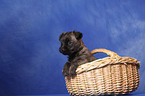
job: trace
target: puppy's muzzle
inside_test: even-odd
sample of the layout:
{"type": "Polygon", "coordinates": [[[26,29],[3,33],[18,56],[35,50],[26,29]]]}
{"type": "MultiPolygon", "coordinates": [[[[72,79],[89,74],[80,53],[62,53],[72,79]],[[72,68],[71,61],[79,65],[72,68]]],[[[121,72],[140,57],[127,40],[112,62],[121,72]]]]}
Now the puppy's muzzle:
{"type": "Polygon", "coordinates": [[[68,51],[63,48],[60,47],[59,50],[59,52],[65,55],[69,55],[68,51]]]}
{"type": "Polygon", "coordinates": [[[65,49],[61,47],[59,49],[60,54],[61,53],[65,53],[65,49]]]}
{"type": "Polygon", "coordinates": [[[60,47],[59,50],[60,53],[63,53],[64,50],[60,47]]]}

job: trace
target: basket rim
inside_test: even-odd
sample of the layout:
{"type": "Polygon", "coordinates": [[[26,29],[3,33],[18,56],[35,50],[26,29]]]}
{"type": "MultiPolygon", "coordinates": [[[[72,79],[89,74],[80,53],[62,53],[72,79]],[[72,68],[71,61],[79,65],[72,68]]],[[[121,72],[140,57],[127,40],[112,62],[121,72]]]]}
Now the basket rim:
{"type": "Polygon", "coordinates": [[[108,65],[123,64],[127,65],[128,64],[132,64],[138,66],[139,69],[140,67],[140,65],[138,60],[134,58],[129,57],[125,57],[115,56],[113,57],[107,57],[99,59],[89,62],[83,64],[78,67],[76,71],[77,74],[81,74],[79,73],[90,71],[94,69],[98,69],[104,67],[108,65]]]}

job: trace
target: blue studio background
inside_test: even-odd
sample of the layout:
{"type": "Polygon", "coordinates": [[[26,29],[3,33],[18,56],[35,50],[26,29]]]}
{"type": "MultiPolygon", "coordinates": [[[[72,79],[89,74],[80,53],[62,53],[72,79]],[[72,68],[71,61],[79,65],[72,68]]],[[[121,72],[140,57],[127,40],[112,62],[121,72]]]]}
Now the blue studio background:
{"type": "MultiPolygon", "coordinates": [[[[64,77],[62,74],[62,70],[63,66],[67,60],[67,56],[62,55],[58,50],[60,46],[59,37],[60,33],[74,30],[79,31],[83,33],[83,40],[86,46],[91,50],[98,48],[105,48],[116,52],[121,56],[133,57],[139,60],[141,65],[140,72],[140,85],[135,93],[145,93],[145,82],[144,84],[145,76],[145,38],[145,0],[0,0],[0,92],[1,96],[14,94],[19,95],[31,95],[60,94],[68,94],[65,85],[64,77]]],[[[98,58],[100,58],[107,55],[104,54],[98,54],[94,55],[98,58]]]]}

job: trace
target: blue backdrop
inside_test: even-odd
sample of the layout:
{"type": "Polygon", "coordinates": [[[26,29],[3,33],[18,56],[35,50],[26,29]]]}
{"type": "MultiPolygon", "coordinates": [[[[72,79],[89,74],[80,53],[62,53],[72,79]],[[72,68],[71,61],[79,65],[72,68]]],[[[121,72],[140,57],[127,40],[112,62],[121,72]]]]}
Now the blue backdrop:
{"type": "MultiPolygon", "coordinates": [[[[145,52],[145,0],[0,0],[0,94],[10,95],[11,94],[20,94],[18,95],[27,94],[63,94],[67,93],[65,86],[64,76],[62,74],[62,70],[63,66],[67,60],[67,57],[59,53],[58,49],[60,48],[59,35],[64,32],[75,30],[83,33],[83,40],[86,46],[91,50],[98,48],[105,48],[116,52],[121,56],[133,57],[139,60],[141,64],[140,73],[140,85],[136,92],[145,92],[145,82],[144,84],[145,76],[145,52]]],[[[95,55],[97,58],[105,56],[100,54],[99,55],[95,55]]]]}

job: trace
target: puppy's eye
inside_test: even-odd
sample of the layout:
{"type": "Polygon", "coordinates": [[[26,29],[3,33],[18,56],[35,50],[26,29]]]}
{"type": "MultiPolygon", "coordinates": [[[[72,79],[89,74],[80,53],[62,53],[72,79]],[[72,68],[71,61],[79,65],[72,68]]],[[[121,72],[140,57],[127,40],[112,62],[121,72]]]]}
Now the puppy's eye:
{"type": "Polygon", "coordinates": [[[73,42],[69,41],[68,44],[71,45],[72,43],[73,42]]]}

